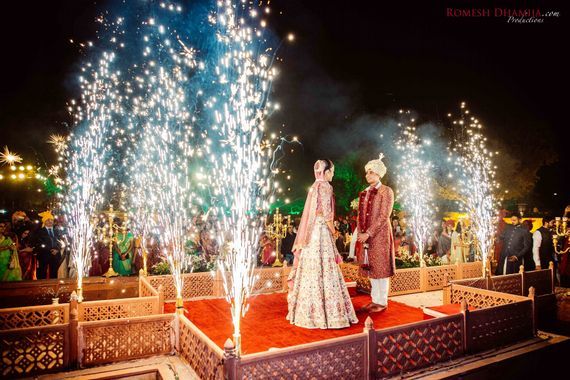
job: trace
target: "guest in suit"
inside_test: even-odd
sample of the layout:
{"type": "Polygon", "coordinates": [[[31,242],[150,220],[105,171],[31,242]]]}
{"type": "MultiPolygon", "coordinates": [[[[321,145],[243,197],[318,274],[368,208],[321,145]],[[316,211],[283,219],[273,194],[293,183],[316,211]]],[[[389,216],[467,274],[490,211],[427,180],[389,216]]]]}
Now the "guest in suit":
{"type": "Polygon", "coordinates": [[[524,256],[527,251],[532,249],[532,239],[528,239],[529,231],[520,224],[521,218],[519,214],[514,214],[511,218],[511,223],[506,226],[500,238],[503,243],[503,247],[496,273],[497,275],[512,274],[518,272],[520,265],[523,265],[524,256]]]}
{"type": "Polygon", "coordinates": [[[39,264],[37,272],[37,279],[44,279],[48,278],[48,273],[50,279],[57,278],[58,269],[61,262],[61,235],[54,227],[54,218],[50,211],[47,211],[39,214],[42,219],[42,227],[36,231],[33,237],[33,245],[39,264]]]}

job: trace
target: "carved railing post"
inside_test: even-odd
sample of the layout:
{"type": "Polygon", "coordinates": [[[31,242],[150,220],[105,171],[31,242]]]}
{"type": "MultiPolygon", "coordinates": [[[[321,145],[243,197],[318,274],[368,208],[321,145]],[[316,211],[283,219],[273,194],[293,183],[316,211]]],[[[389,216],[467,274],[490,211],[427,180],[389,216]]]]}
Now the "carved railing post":
{"type": "Polygon", "coordinates": [[[237,351],[234,344],[232,340],[228,338],[224,345],[224,370],[225,374],[224,375],[224,379],[231,380],[237,380],[238,376],[239,357],[237,355],[237,351]]]}
{"type": "Polygon", "coordinates": [[[420,269],[420,290],[421,292],[425,292],[427,289],[427,282],[428,284],[427,278],[428,276],[427,271],[427,267],[423,266],[420,266],[419,271],[420,269]]]}
{"type": "Polygon", "coordinates": [[[373,321],[369,315],[365,321],[365,326],[363,330],[367,335],[367,359],[368,379],[375,379],[377,371],[377,360],[376,337],[376,330],[375,332],[373,321]]]}
{"type": "Polygon", "coordinates": [[[456,263],[456,279],[458,280],[463,279],[463,263],[456,263]]]}
{"type": "Polygon", "coordinates": [[[526,287],[525,280],[525,276],[524,265],[520,265],[519,269],[519,273],[521,277],[521,291],[520,295],[523,296],[524,296],[525,291],[526,287]]]}
{"type": "Polygon", "coordinates": [[[529,289],[529,296],[527,296],[531,299],[532,303],[532,327],[533,335],[536,336],[537,334],[537,312],[536,303],[535,288],[531,286],[529,289]]]}
{"type": "Polygon", "coordinates": [[[157,292],[158,290],[158,313],[161,314],[164,312],[164,291],[163,286],[161,283],[158,287],[157,292]]]}
{"type": "Polygon", "coordinates": [[[554,262],[550,261],[549,264],[549,268],[551,276],[551,293],[555,294],[555,277],[554,266],[554,262]]]}
{"type": "Polygon", "coordinates": [[[443,295],[443,304],[446,305],[451,303],[451,285],[449,281],[449,277],[447,272],[444,275],[443,295]]]}
{"type": "Polygon", "coordinates": [[[214,286],[214,288],[213,293],[215,297],[222,297],[223,295],[223,285],[222,281],[223,281],[222,277],[222,273],[220,269],[217,269],[215,273],[214,286]]]}
{"type": "Polygon", "coordinates": [[[77,295],[75,291],[73,291],[70,297],[69,322],[69,341],[70,345],[69,350],[69,366],[72,368],[79,368],[78,357],[78,304],[77,295]]]}
{"type": "Polygon", "coordinates": [[[461,303],[461,307],[460,310],[463,317],[464,333],[462,339],[463,337],[463,347],[464,351],[466,354],[469,352],[470,348],[468,345],[469,339],[471,332],[469,329],[469,312],[468,305],[465,299],[463,299],[461,303]]]}

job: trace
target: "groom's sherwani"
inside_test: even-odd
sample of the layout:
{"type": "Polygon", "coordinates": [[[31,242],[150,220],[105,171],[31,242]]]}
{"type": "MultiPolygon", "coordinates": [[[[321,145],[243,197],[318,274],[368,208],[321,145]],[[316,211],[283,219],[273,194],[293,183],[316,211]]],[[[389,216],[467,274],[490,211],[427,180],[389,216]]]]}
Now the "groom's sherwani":
{"type": "MultiPolygon", "coordinates": [[[[374,279],[387,278],[393,276],[395,272],[395,253],[394,242],[390,220],[390,216],[393,208],[394,198],[393,190],[389,187],[380,183],[378,187],[370,187],[359,194],[359,206],[357,226],[359,234],[367,232],[370,236],[367,242],[369,246],[368,251],[370,270],[366,270],[360,269],[362,275],[374,279]]],[[[358,256],[359,262],[363,263],[364,250],[361,246],[358,256]]]]}

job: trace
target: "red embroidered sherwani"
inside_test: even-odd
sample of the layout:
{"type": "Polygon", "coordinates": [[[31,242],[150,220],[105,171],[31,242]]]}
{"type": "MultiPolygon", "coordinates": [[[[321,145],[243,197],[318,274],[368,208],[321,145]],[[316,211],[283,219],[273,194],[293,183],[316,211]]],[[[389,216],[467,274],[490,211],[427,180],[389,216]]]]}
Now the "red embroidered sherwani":
{"type": "MultiPolygon", "coordinates": [[[[395,254],[394,241],[391,224],[390,217],[393,208],[394,198],[393,190],[389,187],[382,184],[379,189],[374,188],[370,188],[360,193],[359,198],[359,207],[357,223],[358,234],[367,233],[371,236],[366,240],[369,246],[368,251],[370,270],[366,270],[360,269],[360,275],[375,279],[386,278],[393,276],[395,272],[395,254]]],[[[360,247],[357,256],[360,264],[363,264],[364,251],[363,247],[359,243],[360,247]]]]}

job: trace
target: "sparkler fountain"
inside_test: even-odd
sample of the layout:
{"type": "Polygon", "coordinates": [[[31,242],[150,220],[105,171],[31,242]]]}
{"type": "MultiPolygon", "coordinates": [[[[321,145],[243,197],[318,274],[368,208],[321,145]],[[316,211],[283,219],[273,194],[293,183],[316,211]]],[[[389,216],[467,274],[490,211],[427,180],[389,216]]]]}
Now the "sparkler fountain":
{"type": "Polygon", "coordinates": [[[66,170],[66,191],[62,204],[68,227],[68,234],[72,260],[77,278],[77,291],[80,302],[82,299],[82,287],[83,277],[88,275],[88,271],[91,264],[91,255],[92,239],[94,235],[91,222],[98,209],[102,204],[106,178],[109,148],[105,141],[111,128],[120,97],[117,96],[117,85],[119,81],[119,73],[111,70],[115,56],[111,53],[103,53],[98,65],[94,67],[88,63],[83,70],[89,74],[80,78],[82,94],[79,106],[73,100],[69,109],[74,112],[76,131],[72,136],[66,150],[62,154],[66,159],[65,166],[66,170]]]}
{"type": "MultiPolygon", "coordinates": [[[[409,125],[398,124],[402,128],[400,137],[397,141],[396,147],[400,155],[400,162],[398,166],[397,177],[398,190],[404,207],[410,214],[410,224],[420,257],[420,266],[425,266],[423,254],[430,235],[434,217],[433,212],[434,208],[433,195],[433,165],[426,157],[424,145],[429,145],[429,140],[423,141],[418,135],[414,125],[415,119],[411,117],[409,125]]],[[[409,115],[410,111],[405,112],[409,115]]],[[[404,111],[400,111],[401,115],[404,111]]]]}
{"type": "MultiPolygon", "coordinates": [[[[456,135],[456,139],[449,154],[457,156],[457,165],[456,170],[459,175],[459,192],[462,196],[461,203],[468,213],[470,218],[477,248],[481,253],[483,264],[483,276],[487,275],[486,271],[490,269],[491,250],[493,246],[497,220],[497,200],[494,195],[499,186],[495,180],[495,167],[492,161],[494,154],[487,146],[486,137],[481,133],[482,125],[476,117],[471,115],[464,102],[461,102],[461,115],[459,119],[452,122],[454,129],[460,131],[456,135]]],[[[449,113],[447,117],[453,117],[449,113]]]]}
{"type": "Polygon", "coordinates": [[[257,11],[244,2],[235,6],[231,0],[218,1],[217,17],[212,20],[218,28],[217,42],[220,47],[220,58],[216,68],[218,90],[209,103],[215,111],[215,124],[212,129],[218,133],[221,154],[212,160],[218,180],[214,194],[219,201],[218,211],[224,235],[219,237],[220,243],[228,247],[220,262],[226,298],[230,305],[234,329],[233,338],[238,354],[241,349],[240,321],[248,309],[247,303],[253,284],[258,245],[265,221],[259,216],[268,210],[269,184],[269,163],[271,152],[262,150],[262,139],[264,131],[264,120],[271,106],[267,101],[267,96],[274,74],[271,56],[261,53],[262,49],[262,32],[265,22],[261,19],[259,28],[249,27],[245,19],[255,20],[257,11]],[[239,12],[248,13],[240,18],[239,12]]]}

